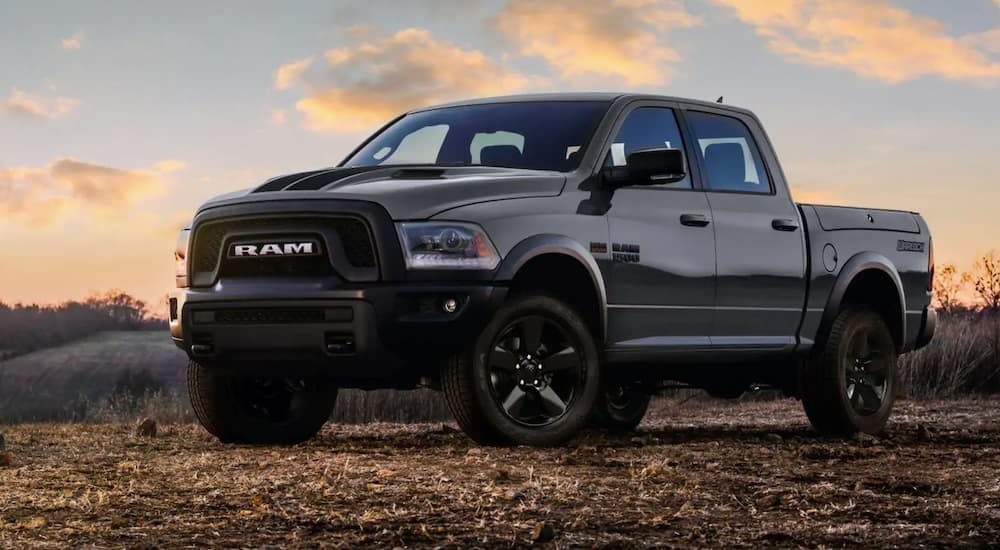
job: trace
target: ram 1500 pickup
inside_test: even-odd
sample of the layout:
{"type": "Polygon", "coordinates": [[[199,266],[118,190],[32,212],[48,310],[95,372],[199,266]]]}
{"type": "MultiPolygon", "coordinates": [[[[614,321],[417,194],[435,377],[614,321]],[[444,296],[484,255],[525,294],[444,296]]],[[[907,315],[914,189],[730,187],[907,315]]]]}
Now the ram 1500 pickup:
{"type": "Polygon", "coordinates": [[[914,212],[795,204],[770,141],[756,116],[745,109],[678,98],[625,94],[561,94],[482,99],[414,110],[390,121],[336,166],[277,177],[248,190],[218,197],[202,206],[177,241],[176,291],[170,296],[172,340],[189,355],[188,382],[193,407],[204,428],[225,442],[292,443],[312,437],[329,417],[339,388],[440,388],[460,427],[482,444],[560,445],[588,426],[625,432],[640,423],[652,394],[669,381],[706,389],[713,396],[735,398],[751,387],[774,387],[801,399],[811,424],[822,434],[843,435],[883,430],[897,389],[897,356],[928,344],[934,332],[932,243],[926,222],[914,212]]]}

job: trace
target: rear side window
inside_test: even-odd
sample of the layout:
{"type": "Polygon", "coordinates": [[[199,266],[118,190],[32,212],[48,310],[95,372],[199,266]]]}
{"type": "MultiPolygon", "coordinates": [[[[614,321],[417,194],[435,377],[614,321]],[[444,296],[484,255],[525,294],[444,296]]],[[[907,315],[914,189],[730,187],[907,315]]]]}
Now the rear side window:
{"type": "MultiPolygon", "coordinates": [[[[634,110],[628,115],[611,145],[606,164],[617,167],[625,166],[627,155],[639,149],[658,148],[669,148],[684,149],[678,124],[673,111],[669,108],[649,107],[642,107],[634,110]]],[[[691,178],[687,177],[680,181],[662,186],[674,188],[691,188],[691,178]]]]}
{"type": "Polygon", "coordinates": [[[749,130],[743,122],[736,118],[708,113],[691,111],[687,113],[706,172],[707,179],[706,188],[711,191],[731,191],[767,194],[771,192],[771,185],[755,142],[749,130]]]}

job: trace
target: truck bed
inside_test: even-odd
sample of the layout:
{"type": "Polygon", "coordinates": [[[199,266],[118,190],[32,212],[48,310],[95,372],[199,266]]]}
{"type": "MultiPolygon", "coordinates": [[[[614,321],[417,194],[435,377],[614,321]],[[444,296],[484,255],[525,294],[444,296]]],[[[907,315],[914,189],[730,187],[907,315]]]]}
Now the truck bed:
{"type": "Polygon", "coordinates": [[[834,287],[838,277],[844,271],[860,270],[878,263],[895,267],[895,272],[885,274],[897,281],[903,292],[896,298],[904,305],[905,315],[901,321],[904,338],[903,350],[914,349],[922,325],[924,312],[930,301],[929,278],[929,266],[932,262],[930,234],[926,222],[917,212],[871,208],[834,206],[797,203],[807,232],[808,284],[806,305],[799,341],[805,346],[811,346],[824,327],[826,307],[834,294],[846,290],[834,287]]]}

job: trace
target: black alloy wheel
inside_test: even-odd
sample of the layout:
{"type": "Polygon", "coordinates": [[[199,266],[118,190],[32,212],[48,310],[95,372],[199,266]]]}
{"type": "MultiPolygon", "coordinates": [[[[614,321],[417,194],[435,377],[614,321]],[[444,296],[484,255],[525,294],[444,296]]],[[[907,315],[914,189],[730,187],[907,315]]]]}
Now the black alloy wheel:
{"type": "Polygon", "coordinates": [[[869,416],[878,412],[881,408],[886,396],[888,366],[886,362],[884,350],[880,349],[880,341],[877,334],[869,329],[856,331],[848,345],[848,351],[844,358],[845,390],[854,412],[861,416],[869,416]]]}
{"type": "Polygon", "coordinates": [[[619,383],[609,385],[604,388],[593,411],[593,423],[594,427],[616,433],[624,433],[634,430],[641,422],[646,413],[651,400],[651,395],[647,388],[640,384],[625,384],[619,383]]]}
{"type": "Polygon", "coordinates": [[[527,293],[513,297],[498,310],[484,328],[472,349],[453,358],[442,370],[442,388],[449,407],[458,423],[469,437],[482,444],[493,445],[513,444],[546,447],[561,445],[577,435],[588,423],[600,391],[600,365],[596,341],[587,322],[569,305],[556,297],[539,293],[527,293]]]}
{"type": "Polygon", "coordinates": [[[307,382],[302,379],[267,377],[241,377],[232,379],[231,390],[234,395],[234,401],[238,403],[243,413],[267,422],[285,422],[304,413],[309,403],[309,394],[307,390],[307,382]]]}
{"type": "Polygon", "coordinates": [[[516,320],[505,327],[494,340],[489,354],[490,386],[494,400],[510,419],[525,426],[540,427],[549,425],[563,417],[581,390],[586,368],[582,357],[565,329],[549,319],[537,316],[528,316],[516,320]]]}
{"type": "Polygon", "coordinates": [[[835,436],[849,436],[859,432],[878,434],[884,430],[894,402],[898,347],[887,324],[879,313],[866,306],[851,305],[837,315],[823,344],[805,364],[801,380],[803,406],[812,425],[821,434],[835,436]]]}
{"type": "Polygon", "coordinates": [[[222,441],[228,443],[267,444],[295,444],[309,439],[318,433],[332,413],[338,391],[333,381],[319,378],[252,377],[231,373],[236,367],[226,370],[208,367],[192,361],[188,366],[187,379],[192,408],[203,427],[222,441]]]}

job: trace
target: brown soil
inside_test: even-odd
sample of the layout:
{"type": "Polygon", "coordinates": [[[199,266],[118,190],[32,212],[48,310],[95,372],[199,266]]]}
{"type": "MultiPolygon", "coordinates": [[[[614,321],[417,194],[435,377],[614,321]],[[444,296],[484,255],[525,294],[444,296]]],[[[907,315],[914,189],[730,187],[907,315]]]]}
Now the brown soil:
{"type": "Polygon", "coordinates": [[[127,546],[331,546],[484,547],[529,545],[538,536],[552,547],[973,546],[1000,544],[1000,400],[965,401],[899,404],[885,437],[847,441],[822,440],[811,433],[796,401],[724,404],[658,403],[638,433],[629,436],[587,435],[567,449],[480,448],[447,425],[329,425],[314,442],[291,448],[255,448],[221,445],[195,426],[161,426],[157,438],[138,438],[130,425],[25,425],[3,428],[14,464],[0,468],[0,547],[127,546]]]}

